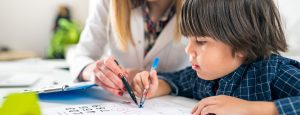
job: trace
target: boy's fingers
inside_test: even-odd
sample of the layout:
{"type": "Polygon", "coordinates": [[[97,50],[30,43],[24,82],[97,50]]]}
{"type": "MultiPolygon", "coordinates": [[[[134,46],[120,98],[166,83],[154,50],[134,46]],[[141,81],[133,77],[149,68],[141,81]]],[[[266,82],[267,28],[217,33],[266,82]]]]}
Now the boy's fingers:
{"type": "Polygon", "coordinates": [[[149,81],[149,77],[150,77],[148,72],[144,71],[143,73],[142,71],[142,78],[143,88],[148,89],[150,84],[149,81]]]}
{"type": "MultiPolygon", "coordinates": [[[[150,75],[150,77],[151,85],[149,86],[153,87],[158,87],[158,79],[156,70],[151,70],[150,75]]],[[[154,88],[154,89],[155,89],[156,88],[154,88]]]]}
{"type": "Polygon", "coordinates": [[[216,115],[216,112],[214,111],[216,111],[218,107],[215,105],[212,105],[204,107],[202,111],[201,110],[201,115],[216,115]]]}
{"type": "Polygon", "coordinates": [[[140,97],[141,97],[142,91],[141,87],[135,84],[133,87],[135,91],[137,96],[140,97]]]}
{"type": "Polygon", "coordinates": [[[195,113],[198,108],[198,105],[197,105],[192,109],[192,113],[195,113]]]}
{"type": "Polygon", "coordinates": [[[143,88],[142,77],[141,73],[138,73],[134,79],[135,84],[142,88],[143,88]]]}
{"type": "Polygon", "coordinates": [[[156,70],[151,70],[150,75],[150,80],[153,81],[158,81],[158,79],[156,70]]]}
{"type": "Polygon", "coordinates": [[[196,108],[196,110],[192,113],[196,113],[197,115],[201,113],[201,112],[204,108],[204,107],[212,105],[214,105],[216,102],[213,97],[208,97],[210,98],[205,98],[200,101],[199,102],[194,109],[196,108]]]}
{"type": "Polygon", "coordinates": [[[150,88],[147,94],[147,98],[150,98],[154,96],[156,92],[158,85],[158,79],[156,73],[156,71],[155,70],[151,70],[150,72],[149,79],[150,83],[149,81],[150,88]]]}

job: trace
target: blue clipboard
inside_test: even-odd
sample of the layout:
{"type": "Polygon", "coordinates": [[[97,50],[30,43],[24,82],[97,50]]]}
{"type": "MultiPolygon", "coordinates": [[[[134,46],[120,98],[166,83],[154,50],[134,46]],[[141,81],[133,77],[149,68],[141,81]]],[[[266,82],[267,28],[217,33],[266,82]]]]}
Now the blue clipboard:
{"type": "Polygon", "coordinates": [[[25,93],[26,92],[34,92],[39,94],[46,93],[58,92],[69,91],[76,90],[87,89],[94,86],[98,86],[93,82],[80,82],[76,83],[63,85],[58,85],[47,87],[42,88],[38,89],[26,90],[22,91],[25,93]]]}

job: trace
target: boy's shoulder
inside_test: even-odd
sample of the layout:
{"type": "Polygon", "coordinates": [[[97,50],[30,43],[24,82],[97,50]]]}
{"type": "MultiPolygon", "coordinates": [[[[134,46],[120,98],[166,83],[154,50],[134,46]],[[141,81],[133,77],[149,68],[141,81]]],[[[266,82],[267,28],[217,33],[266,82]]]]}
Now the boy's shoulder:
{"type": "Polygon", "coordinates": [[[280,70],[288,71],[289,70],[298,70],[299,73],[300,71],[300,63],[298,61],[284,57],[280,55],[276,54],[272,54],[269,58],[265,59],[261,59],[253,62],[249,64],[250,66],[250,68],[255,68],[257,70],[267,70],[269,72],[276,72],[276,73],[280,70]]]}
{"type": "Polygon", "coordinates": [[[260,66],[264,67],[264,65],[276,65],[280,64],[278,65],[282,64],[284,65],[288,64],[295,65],[299,66],[300,63],[298,61],[284,57],[280,55],[276,54],[271,54],[271,56],[269,58],[265,59],[259,59],[251,63],[251,64],[259,67],[260,66]]]}

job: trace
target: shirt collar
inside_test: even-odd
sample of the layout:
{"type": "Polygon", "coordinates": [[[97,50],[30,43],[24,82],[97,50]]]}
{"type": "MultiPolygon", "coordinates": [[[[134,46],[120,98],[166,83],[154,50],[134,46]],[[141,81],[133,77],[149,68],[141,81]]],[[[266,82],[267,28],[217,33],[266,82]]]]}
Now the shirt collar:
{"type": "Polygon", "coordinates": [[[224,76],[225,77],[220,78],[220,82],[229,82],[236,81],[236,80],[241,78],[245,73],[244,73],[246,70],[248,66],[249,65],[243,64],[240,66],[234,71],[229,74],[224,76]]]}

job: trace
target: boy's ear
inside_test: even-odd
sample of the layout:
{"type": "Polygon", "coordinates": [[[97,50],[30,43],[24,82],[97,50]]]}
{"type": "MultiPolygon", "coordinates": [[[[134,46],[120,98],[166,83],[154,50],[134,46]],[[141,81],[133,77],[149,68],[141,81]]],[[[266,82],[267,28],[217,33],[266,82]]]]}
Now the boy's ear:
{"type": "Polygon", "coordinates": [[[246,59],[246,57],[244,53],[240,51],[236,52],[235,53],[235,59],[239,60],[239,62],[244,63],[246,59]]]}
{"type": "Polygon", "coordinates": [[[237,51],[235,55],[240,58],[245,58],[245,54],[243,52],[239,51],[237,51]]]}

